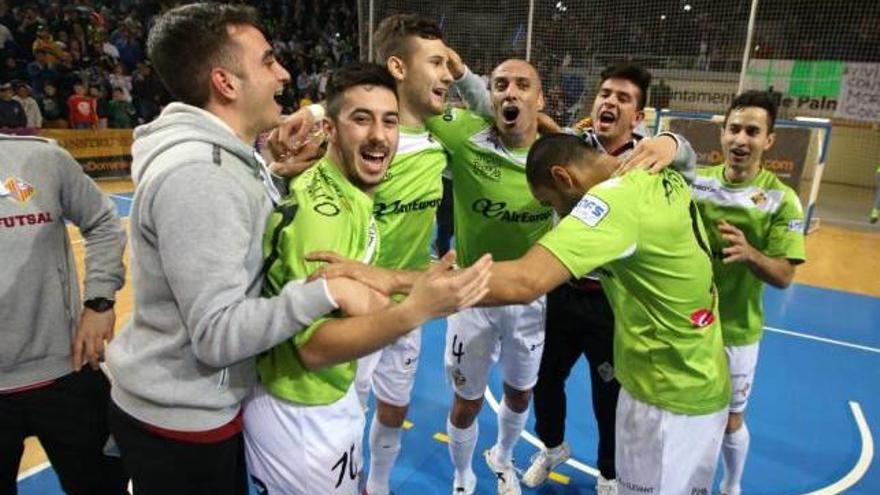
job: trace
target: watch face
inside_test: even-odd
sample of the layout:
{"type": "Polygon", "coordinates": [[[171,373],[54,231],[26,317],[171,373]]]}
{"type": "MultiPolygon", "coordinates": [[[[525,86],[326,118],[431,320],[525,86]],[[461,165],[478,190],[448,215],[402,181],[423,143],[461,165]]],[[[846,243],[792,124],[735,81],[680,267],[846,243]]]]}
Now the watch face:
{"type": "Polygon", "coordinates": [[[113,308],[115,301],[108,299],[99,297],[88,300],[84,302],[84,306],[94,311],[99,312],[104,312],[108,310],[113,308]]]}

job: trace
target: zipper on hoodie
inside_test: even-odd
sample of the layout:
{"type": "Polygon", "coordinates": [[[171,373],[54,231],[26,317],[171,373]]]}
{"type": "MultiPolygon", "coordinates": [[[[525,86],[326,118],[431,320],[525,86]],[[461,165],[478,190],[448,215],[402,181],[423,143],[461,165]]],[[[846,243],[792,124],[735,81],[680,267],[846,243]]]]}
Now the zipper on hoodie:
{"type": "Polygon", "coordinates": [[[221,369],[219,382],[218,385],[218,390],[226,390],[228,383],[228,376],[229,372],[227,366],[221,369]]]}

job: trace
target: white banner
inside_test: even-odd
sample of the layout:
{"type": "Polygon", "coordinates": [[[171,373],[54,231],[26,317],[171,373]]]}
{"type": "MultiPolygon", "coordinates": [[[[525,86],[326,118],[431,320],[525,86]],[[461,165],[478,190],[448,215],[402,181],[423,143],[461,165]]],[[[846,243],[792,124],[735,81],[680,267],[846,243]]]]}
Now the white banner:
{"type": "Polygon", "coordinates": [[[846,66],[841,83],[839,99],[839,103],[834,113],[834,117],[863,121],[880,122],[880,64],[872,63],[848,62],[846,66]]]}

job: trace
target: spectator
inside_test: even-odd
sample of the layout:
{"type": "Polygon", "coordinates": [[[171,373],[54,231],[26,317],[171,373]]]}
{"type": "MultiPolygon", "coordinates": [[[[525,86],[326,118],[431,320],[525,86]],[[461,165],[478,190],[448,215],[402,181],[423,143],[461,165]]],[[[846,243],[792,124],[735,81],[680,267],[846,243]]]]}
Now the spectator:
{"type": "Polygon", "coordinates": [[[97,101],[87,95],[87,87],[81,82],[74,85],[74,94],[69,97],[67,102],[69,114],[69,120],[71,128],[80,129],[90,129],[95,128],[98,122],[97,107],[97,101]]]}
{"type": "Polygon", "coordinates": [[[30,86],[25,83],[19,83],[16,89],[16,94],[13,98],[21,104],[26,116],[26,127],[31,128],[43,128],[43,118],[38,103],[32,96],[32,90],[30,86]]]}
{"type": "Polygon", "coordinates": [[[0,81],[24,80],[28,78],[26,70],[19,65],[15,57],[10,55],[4,57],[4,63],[2,68],[0,68],[0,81]]]}
{"type": "Polygon", "coordinates": [[[44,120],[44,127],[49,128],[66,128],[68,125],[65,119],[64,108],[62,100],[58,94],[56,86],[52,83],[48,83],[44,85],[42,97],[41,95],[37,100],[40,110],[44,120]]]}
{"type": "Polygon", "coordinates": [[[96,127],[100,129],[106,129],[110,110],[106,92],[103,84],[90,85],[88,91],[89,95],[95,103],[98,120],[96,127]]]}
{"type": "Polygon", "coordinates": [[[135,121],[136,111],[134,105],[129,101],[121,88],[113,88],[113,97],[111,101],[107,103],[108,110],[108,128],[121,129],[132,128],[135,121]]]}
{"type": "Polygon", "coordinates": [[[0,22],[0,50],[5,50],[7,43],[14,42],[12,33],[8,27],[0,22]]]}
{"type": "Polygon", "coordinates": [[[126,101],[131,102],[132,100],[131,92],[132,88],[132,77],[126,74],[123,64],[117,63],[113,68],[113,72],[107,77],[111,87],[120,89],[121,90],[126,101]]]}
{"type": "Polygon", "coordinates": [[[27,120],[25,112],[20,103],[13,98],[13,89],[11,83],[0,84],[0,128],[22,128],[26,126],[27,120]]]}
{"type": "Polygon", "coordinates": [[[48,27],[44,25],[37,26],[37,37],[32,46],[32,52],[35,54],[40,51],[45,52],[45,62],[50,68],[57,62],[64,53],[64,49],[59,43],[55,41],[48,27]]]}

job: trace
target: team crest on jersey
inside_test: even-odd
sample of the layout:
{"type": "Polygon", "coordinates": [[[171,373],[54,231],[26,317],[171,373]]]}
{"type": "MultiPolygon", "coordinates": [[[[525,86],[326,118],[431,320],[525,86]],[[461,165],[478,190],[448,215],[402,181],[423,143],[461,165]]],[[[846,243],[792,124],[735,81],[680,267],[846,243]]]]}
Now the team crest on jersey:
{"type": "Polygon", "coordinates": [[[9,176],[0,186],[0,197],[7,197],[19,203],[23,204],[29,201],[36,193],[36,189],[30,184],[22,179],[14,176],[9,176]]]}
{"type": "Polygon", "coordinates": [[[792,232],[802,233],[804,229],[804,221],[799,219],[793,219],[788,222],[788,230],[792,232]]]}
{"type": "Polygon", "coordinates": [[[754,193],[750,198],[754,205],[759,207],[766,203],[768,199],[764,191],[759,190],[754,193]]]}
{"type": "Polygon", "coordinates": [[[572,211],[571,215],[590,227],[595,227],[608,215],[610,208],[606,202],[599,198],[590,194],[585,194],[572,211]]]}

